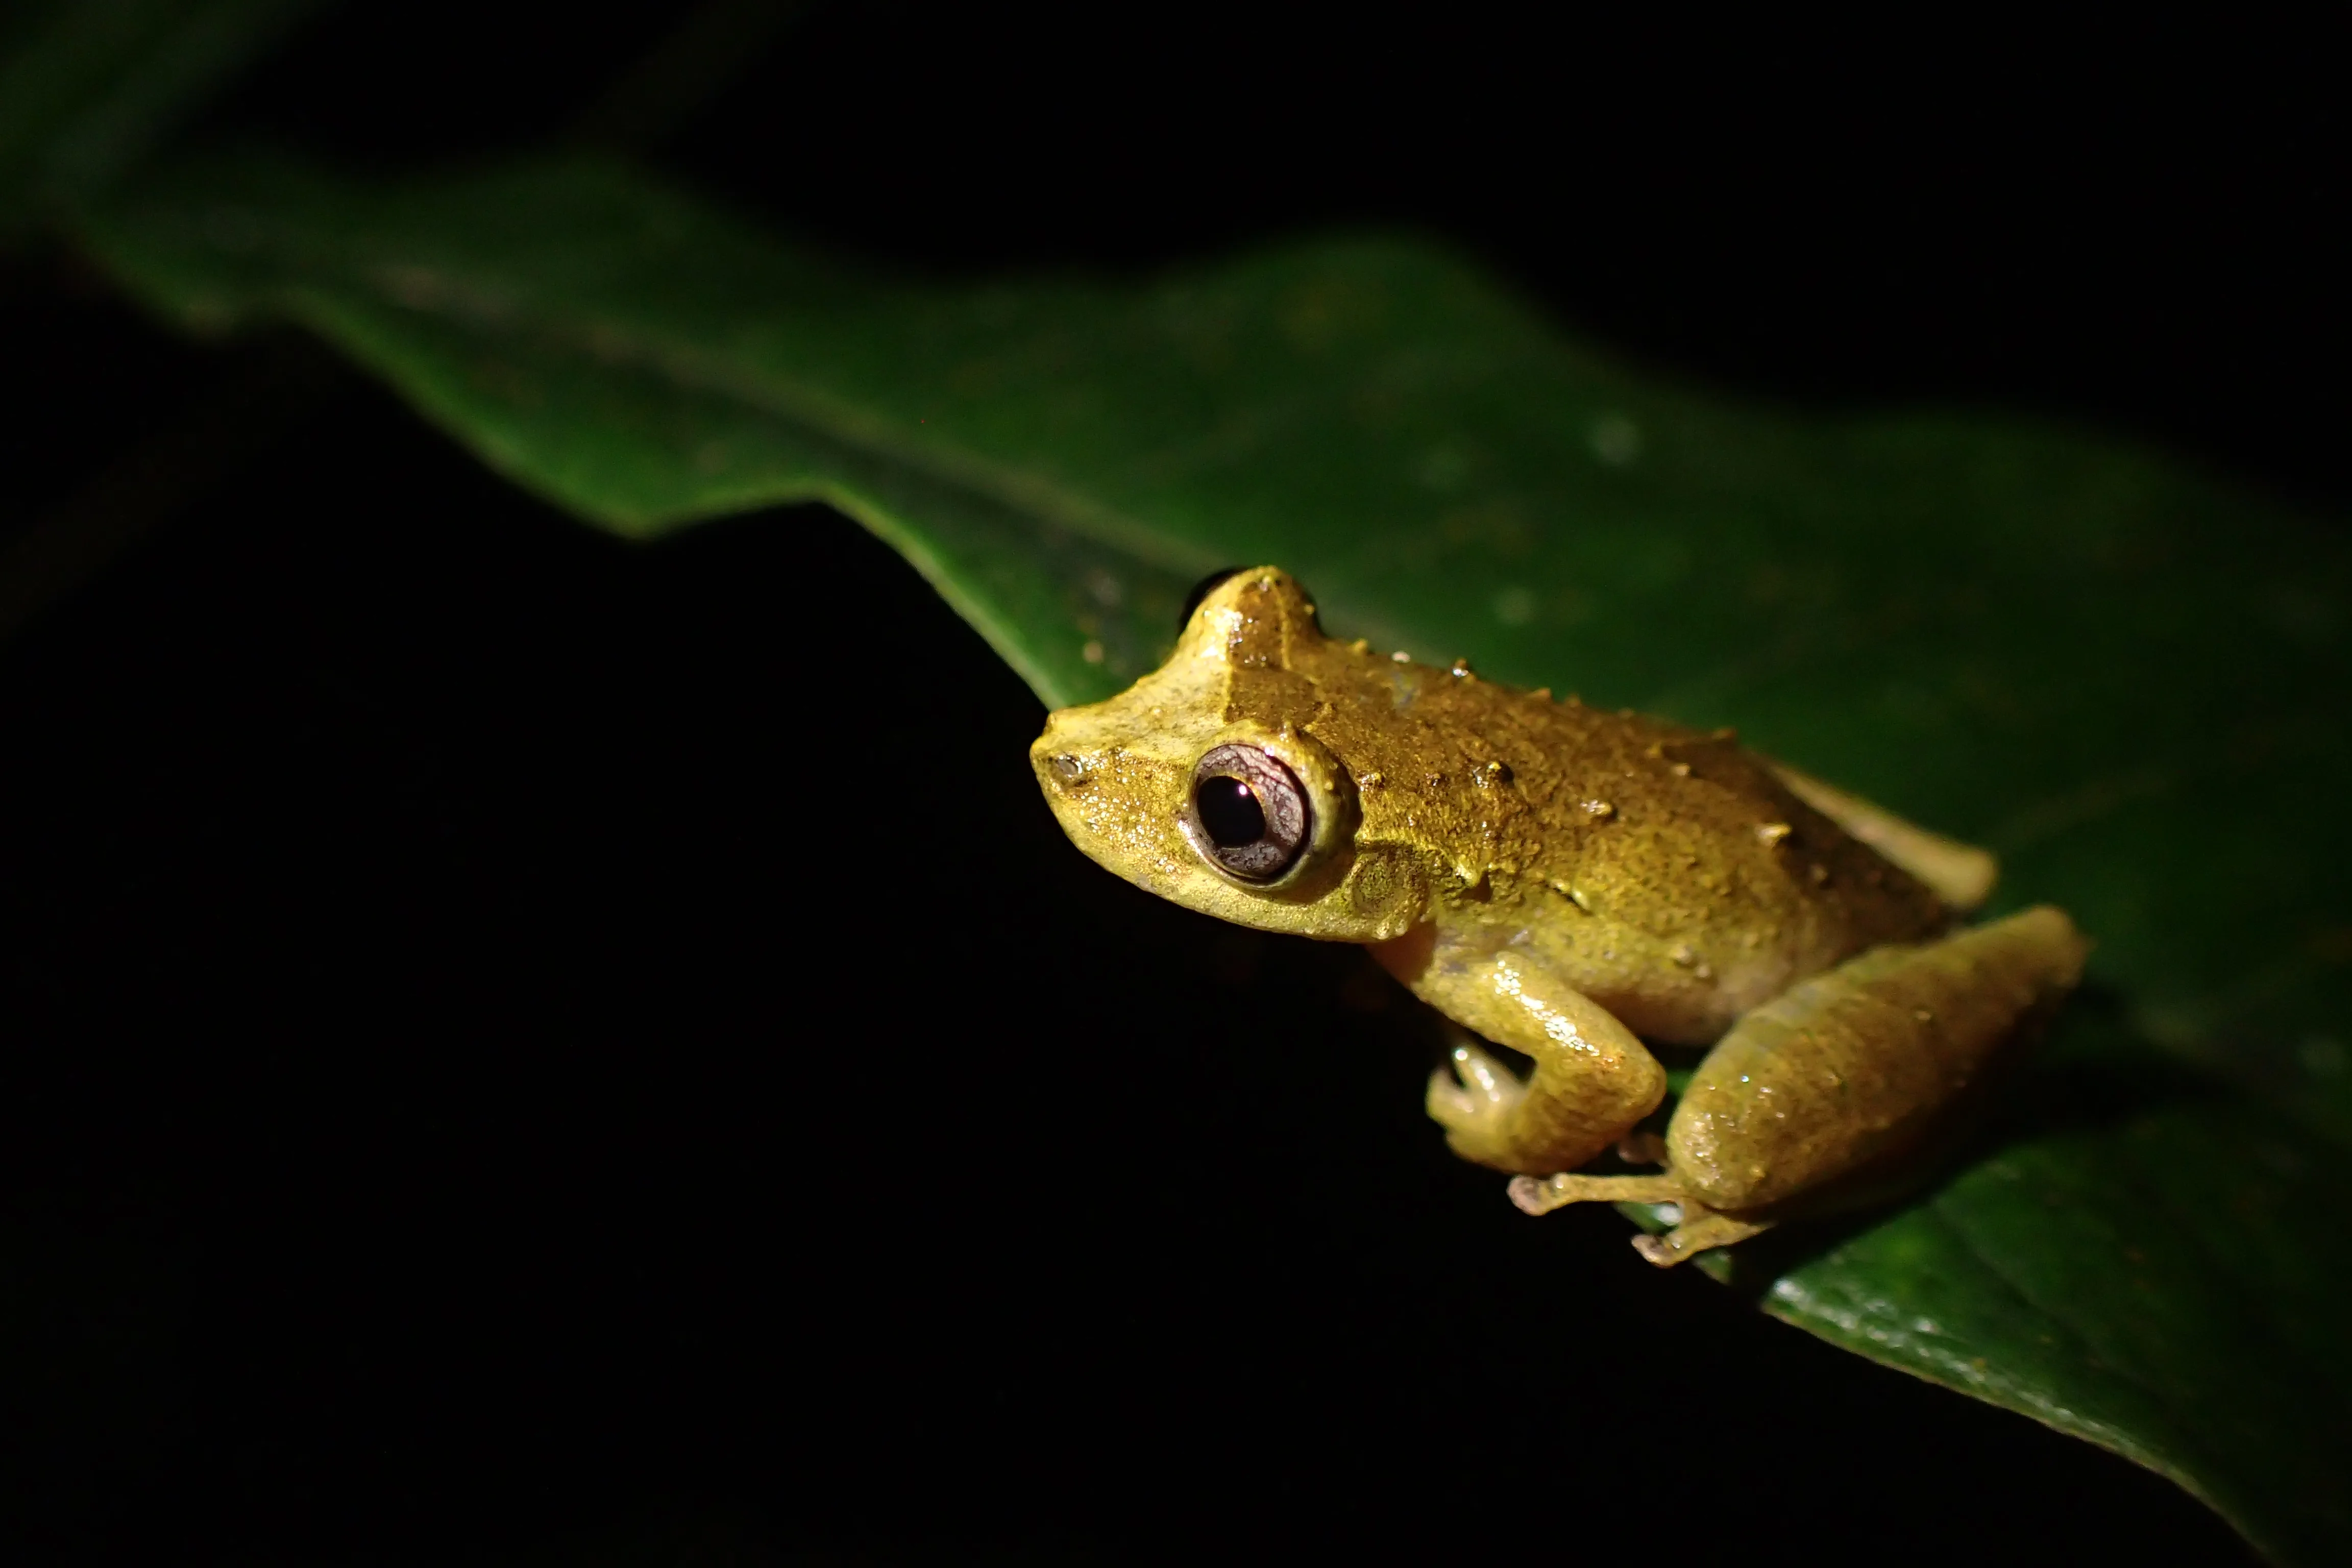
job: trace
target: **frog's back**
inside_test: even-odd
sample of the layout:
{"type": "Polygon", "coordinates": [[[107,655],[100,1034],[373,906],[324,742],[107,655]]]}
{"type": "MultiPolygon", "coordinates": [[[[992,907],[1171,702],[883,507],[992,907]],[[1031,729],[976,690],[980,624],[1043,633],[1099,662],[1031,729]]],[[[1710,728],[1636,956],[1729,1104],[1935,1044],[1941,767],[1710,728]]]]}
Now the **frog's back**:
{"type": "Polygon", "coordinates": [[[1381,672],[1358,650],[1330,683],[1314,729],[1367,780],[1364,835],[1415,840],[1454,875],[1439,879],[1437,918],[1454,941],[1535,944],[1566,978],[1649,1038],[1695,1045],[1717,1038],[1740,1013],[1853,954],[1885,942],[1920,940],[1945,928],[1950,914],[1931,890],[1797,797],[1770,765],[1724,731],[1708,735],[1627,711],[1609,712],[1452,672],[1402,666],[1381,672]],[[1412,809],[1376,809],[1376,801],[1402,793],[1412,809]]]}

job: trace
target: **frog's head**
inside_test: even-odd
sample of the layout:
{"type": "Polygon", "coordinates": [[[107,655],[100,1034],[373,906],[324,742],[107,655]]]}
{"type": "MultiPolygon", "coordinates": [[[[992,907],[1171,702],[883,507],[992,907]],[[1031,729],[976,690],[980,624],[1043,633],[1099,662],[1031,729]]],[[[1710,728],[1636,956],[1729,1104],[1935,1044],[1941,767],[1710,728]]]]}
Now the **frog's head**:
{"type": "Polygon", "coordinates": [[[1321,706],[1312,672],[1328,647],[1305,590],[1284,572],[1269,567],[1234,573],[1204,594],[1165,665],[1111,700],[1054,712],[1030,757],[1049,804],[1074,843],[1097,861],[1149,890],[1192,909],[1248,926],[1336,940],[1375,942],[1402,933],[1420,920],[1428,894],[1415,858],[1360,840],[1357,783],[1347,761],[1311,732],[1321,706]]]}

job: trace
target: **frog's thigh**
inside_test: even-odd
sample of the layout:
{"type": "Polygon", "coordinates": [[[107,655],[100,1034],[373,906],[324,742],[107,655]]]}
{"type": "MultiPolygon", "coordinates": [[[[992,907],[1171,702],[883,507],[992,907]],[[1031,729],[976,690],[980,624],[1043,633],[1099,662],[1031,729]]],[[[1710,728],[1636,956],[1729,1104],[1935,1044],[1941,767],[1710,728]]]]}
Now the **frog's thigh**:
{"type": "Polygon", "coordinates": [[[1453,1049],[1453,1068],[1433,1074],[1427,1099],[1428,1112],[1446,1129],[1449,1144],[1465,1158],[1502,1170],[1543,1173],[1581,1164],[1612,1144],[1660,1102],[1665,1089],[1664,1071],[1635,1036],[1608,1010],[1559,980],[1521,951],[1486,956],[1441,960],[1408,982],[1424,998],[1481,1036],[1531,1057],[1534,1070],[1525,1083],[1465,1038],[1453,1049]]]}
{"type": "Polygon", "coordinates": [[[1770,761],[1771,769],[1790,792],[1888,860],[1923,882],[1950,909],[1963,912],[1978,908],[1989,895],[1998,877],[1998,859],[1990,852],[1924,829],[1862,797],[1846,793],[1788,765],[1770,761]]]}
{"type": "Polygon", "coordinates": [[[1664,1237],[1635,1239],[1643,1257],[1662,1267],[1767,1229],[1774,1207],[1901,1151],[1915,1141],[2032,1014],[2061,1000],[2078,980],[2088,946],[2063,912],[2046,906],[1923,945],[1880,948],[1815,978],[1745,1016],[1703,1061],[1668,1124],[1666,1171],[1658,1175],[1521,1177],[1511,1184],[1511,1198],[1530,1214],[1583,1201],[1675,1202],[1682,1205],[1682,1221],[1664,1237]]]}
{"type": "Polygon", "coordinates": [[[1879,948],[1811,979],[1746,1015],[1702,1062],[1668,1125],[1668,1163],[1685,1194],[1714,1210],[1769,1209],[1908,1147],[1985,1067],[2026,1016],[2062,998],[2077,982],[2088,946],[2063,911],[2045,906],[1926,944],[1879,948]]]}

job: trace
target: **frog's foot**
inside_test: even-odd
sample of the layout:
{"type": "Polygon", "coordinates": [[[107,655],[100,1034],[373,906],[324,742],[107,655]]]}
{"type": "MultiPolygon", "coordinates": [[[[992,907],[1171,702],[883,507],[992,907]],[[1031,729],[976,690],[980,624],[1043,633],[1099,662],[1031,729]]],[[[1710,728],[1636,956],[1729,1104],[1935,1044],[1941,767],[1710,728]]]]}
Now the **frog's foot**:
{"type": "Polygon", "coordinates": [[[1465,1157],[1481,1163],[1497,1163],[1511,1146],[1509,1132],[1511,1119],[1528,1092],[1525,1082],[1485,1050],[1463,1037],[1452,1047],[1449,1065],[1432,1073],[1425,1101],[1427,1113],[1446,1131],[1449,1143],[1465,1157]]]}
{"type": "Polygon", "coordinates": [[[1670,1174],[1644,1175],[1583,1175],[1562,1173],[1542,1178],[1522,1175],[1513,1178],[1507,1188],[1512,1202],[1526,1213],[1538,1215],[1571,1204],[1589,1201],[1656,1203],[1683,1202],[1684,1184],[1670,1174]]]}
{"type": "Polygon", "coordinates": [[[1668,1268],[1703,1251],[1737,1243],[1771,1227],[1769,1221],[1752,1221],[1713,1211],[1685,1201],[1682,1206],[1682,1221],[1662,1236],[1640,1235],[1633,1238],[1632,1246],[1647,1261],[1659,1268],[1668,1268]]]}
{"type": "Polygon", "coordinates": [[[1752,1221],[1708,1209],[1688,1196],[1683,1184],[1669,1173],[1654,1175],[1583,1175],[1562,1173],[1541,1179],[1524,1175],[1514,1178],[1507,1188],[1510,1199],[1526,1213],[1538,1215],[1572,1203],[1593,1201],[1676,1205],[1675,1227],[1663,1236],[1642,1235],[1633,1238],[1633,1246],[1645,1260],[1659,1268],[1670,1267],[1702,1251],[1744,1240],[1769,1227],[1769,1222],[1752,1221]]]}

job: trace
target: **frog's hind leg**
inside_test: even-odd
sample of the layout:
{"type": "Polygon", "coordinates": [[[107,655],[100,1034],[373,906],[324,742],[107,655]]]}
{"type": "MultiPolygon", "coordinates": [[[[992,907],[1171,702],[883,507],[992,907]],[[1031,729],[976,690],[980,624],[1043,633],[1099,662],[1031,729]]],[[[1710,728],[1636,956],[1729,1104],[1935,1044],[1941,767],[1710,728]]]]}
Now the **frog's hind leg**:
{"type": "Polygon", "coordinates": [[[1509,1183],[1508,1196],[1523,1212],[1538,1215],[1570,1204],[1591,1201],[1674,1204],[1680,1209],[1675,1224],[1664,1236],[1640,1236],[1633,1243],[1643,1258],[1657,1267],[1670,1267],[1700,1252],[1746,1239],[1771,1227],[1771,1220],[1744,1217],[1710,1209],[1691,1195],[1685,1184],[1670,1173],[1653,1175],[1579,1175],[1566,1173],[1541,1179],[1522,1175],[1509,1183]]]}
{"type": "Polygon", "coordinates": [[[1692,1199],[1682,1200],[1679,1222],[1662,1236],[1640,1235],[1633,1239],[1634,1248],[1648,1263],[1665,1268],[1706,1250],[1743,1241],[1772,1227],[1770,1220],[1748,1218],[1710,1210],[1692,1199]]]}
{"type": "Polygon", "coordinates": [[[1508,1183],[1507,1193],[1512,1202],[1527,1214],[1539,1215],[1570,1204],[1591,1201],[1650,1203],[1679,1203],[1685,1200],[1684,1185],[1672,1174],[1627,1174],[1581,1175],[1563,1173],[1542,1178],[1521,1174],[1508,1183]]]}
{"type": "Polygon", "coordinates": [[[1867,800],[1841,790],[1786,764],[1766,759],[1780,781],[1801,801],[1832,820],[1840,828],[1928,887],[1948,908],[1961,914],[1976,910],[1989,896],[1998,878],[1998,859],[1990,852],[1925,829],[1867,800]]]}
{"type": "Polygon", "coordinates": [[[2089,947],[2064,911],[2045,905],[1928,942],[1875,948],[1806,981],[1745,1015],[1703,1059],[1675,1107],[1666,1131],[1670,1171],[1702,1204],[1740,1214],[1777,1210],[1799,1201],[1816,1206],[1833,1188],[1883,1178],[1948,1120],[2032,1018],[2051,1010],[2077,984],[2089,947]]]}
{"type": "Polygon", "coordinates": [[[1933,1140],[1930,1136],[2029,1019],[2054,1005],[2078,981],[2088,946],[2064,912],[2044,906],[1927,943],[1875,948],[1748,1013],[1702,1061],[1668,1122],[1665,1171],[1655,1174],[1520,1176],[1508,1189],[1515,1205],[1532,1215],[1585,1201],[1679,1204],[1679,1223],[1666,1236],[1635,1240],[1643,1258],[1662,1267],[1757,1234],[1782,1216],[1822,1212],[1866,1200],[1933,1140]]]}

